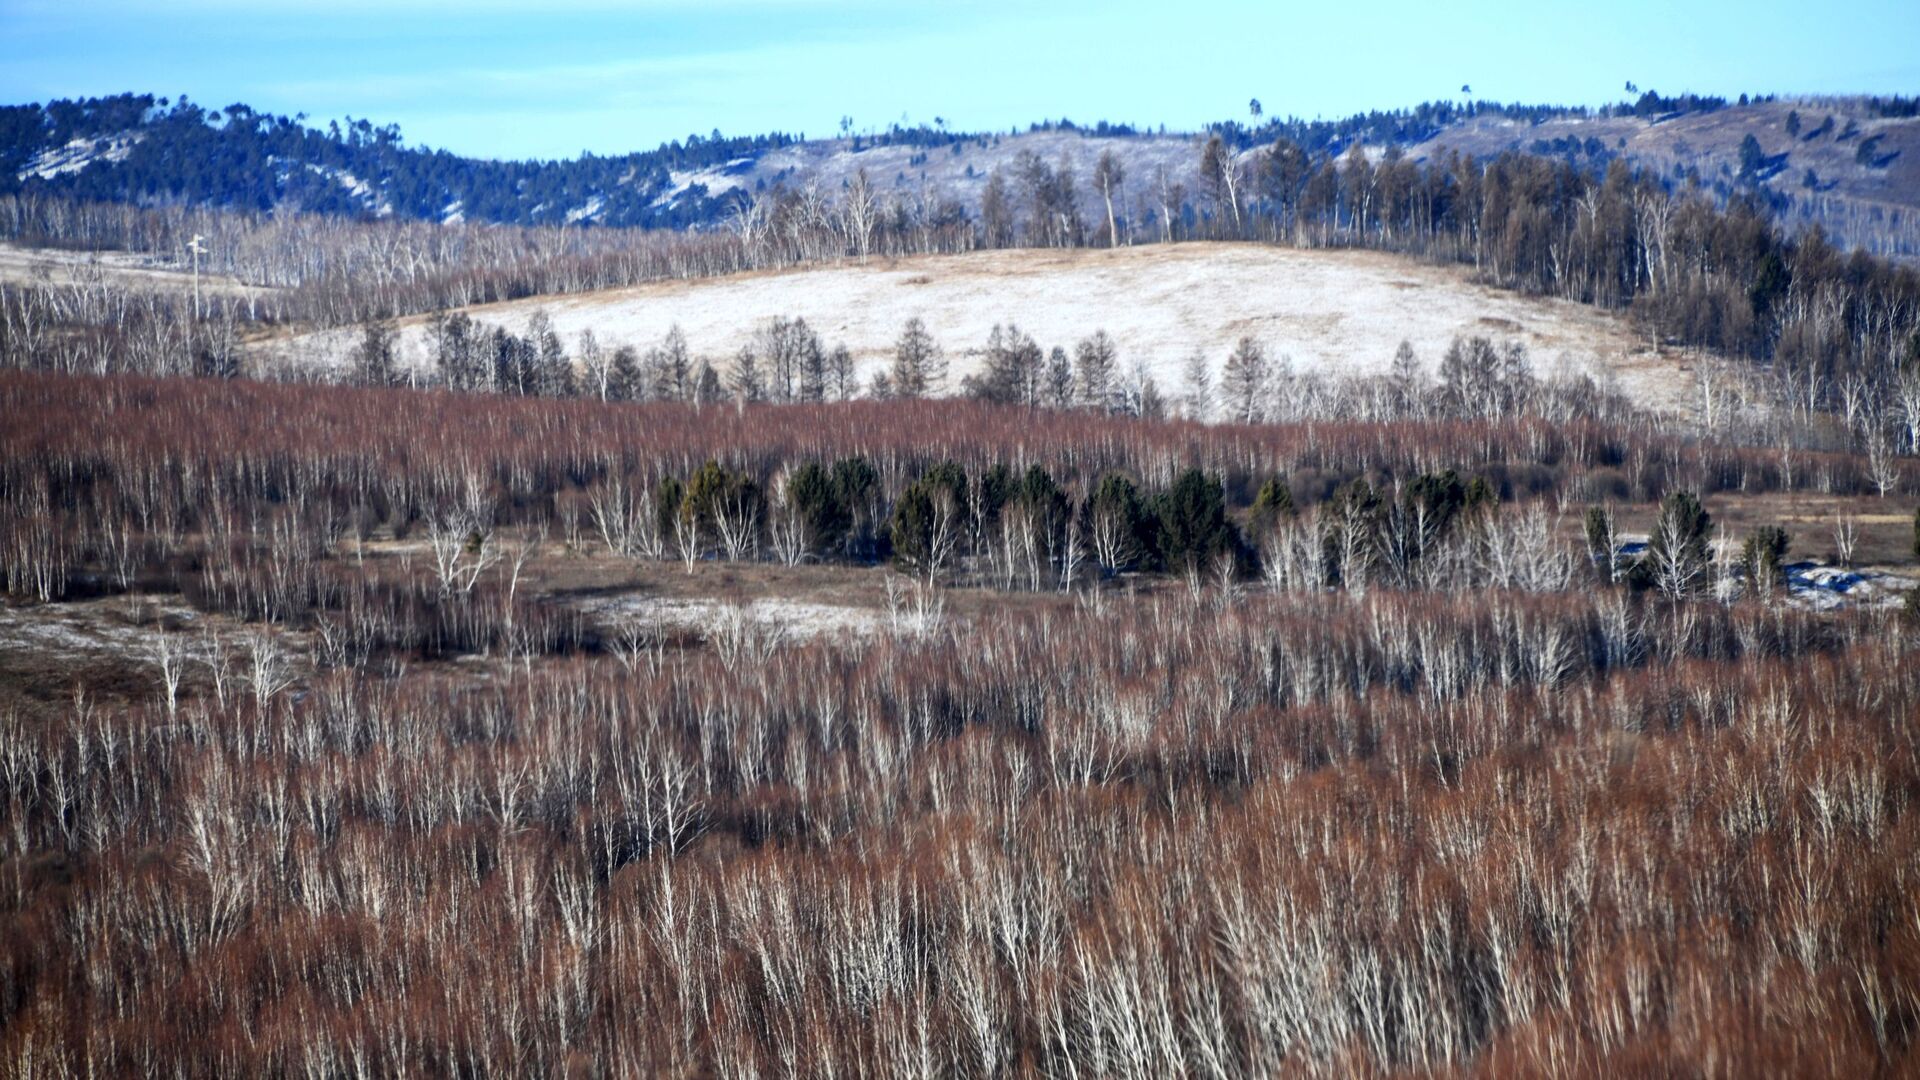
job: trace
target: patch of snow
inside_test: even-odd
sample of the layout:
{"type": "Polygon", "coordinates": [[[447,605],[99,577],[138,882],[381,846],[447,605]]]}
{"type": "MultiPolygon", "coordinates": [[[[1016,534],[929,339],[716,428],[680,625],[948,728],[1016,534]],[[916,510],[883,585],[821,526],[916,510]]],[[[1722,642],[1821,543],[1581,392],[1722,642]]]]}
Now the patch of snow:
{"type": "MultiPolygon", "coordinates": [[[[84,602],[0,607],[0,642],[14,649],[63,653],[107,654],[145,658],[152,653],[155,642],[164,637],[179,638],[189,651],[204,652],[197,635],[159,629],[152,625],[134,625],[109,614],[105,602],[84,602]]],[[[179,623],[192,624],[197,618],[197,613],[185,607],[163,606],[154,610],[179,623]]]]}
{"type": "Polygon", "coordinates": [[[743,170],[754,163],[754,157],[734,158],[724,164],[691,171],[674,170],[670,172],[670,188],[653,200],[651,205],[658,207],[669,206],[685,195],[695,183],[704,186],[709,197],[716,197],[728,191],[744,188],[749,178],[743,170]]]}
{"type": "Polygon", "coordinates": [[[1848,569],[1803,560],[1785,567],[1790,598],[1796,605],[1816,610],[1832,610],[1848,607],[1884,608],[1897,606],[1904,602],[1906,592],[1920,586],[1915,579],[1882,571],[1848,569]]]}
{"type": "Polygon", "coordinates": [[[127,132],[105,137],[73,139],[63,146],[46,150],[35,155],[18,174],[17,179],[24,180],[32,177],[44,180],[80,171],[97,162],[115,163],[126,159],[135,145],[146,137],[143,132],[127,132]]]}
{"type": "Polygon", "coordinates": [[[606,199],[596,194],[581,206],[567,212],[565,220],[567,224],[574,224],[584,220],[590,220],[598,216],[604,208],[606,199]]]}
{"type": "Polygon", "coordinates": [[[779,632],[786,640],[811,640],[825,637],[868,636],[881,629],[884,614],[873,609],[781,599],[758,599],[744,605],[712,599],[690,599],[624,596],[587,603],[588,613],[613,622],[626,623],[636,620],[670,629],[711,636],[729,620],[740,617],[779,632]]]}
{"type": "Polygon", "coordinates": [[[349,172],[329,166],[309,163],[305,167],[317,174],[330,179],[342,186],[349,194],[366,205],[377,215],[384,217],[393,214],[390,202],[380,199],[370,183],[349,172]]]}

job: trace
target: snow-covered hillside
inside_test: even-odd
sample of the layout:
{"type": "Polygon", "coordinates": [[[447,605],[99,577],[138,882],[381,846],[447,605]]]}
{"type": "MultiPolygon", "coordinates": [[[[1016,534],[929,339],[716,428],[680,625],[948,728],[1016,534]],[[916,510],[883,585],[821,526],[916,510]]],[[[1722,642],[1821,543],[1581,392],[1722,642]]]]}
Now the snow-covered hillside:
{"type": "MultiPolygon", "coordinates": [[[[570,348],[587,329],[605,346],[653,347],[677,324],[694,351],[724,370],[731,357],[774,317],[804,317],[827,343],[845,342],[867,377],[884,366],[905,320],[922,318],[951,361],[951,386],[978,366],[981,349],[995,323],[1015,322],[1043,346],[1066,345],[1103,328],[1119,343],[1123,369],[1142,362],[1167,391],[1177,386],[1184,360],[1198,348],[1217,371],[1239,337],[1250,334],[1301,371],[1374,372],[1384,370],[1401,339],[1408,340],[1431,368],[1454,336],[1475,335],[1525,342],[1542,374],[1561,367],[1614,375],[1625,390],[1651,405],[1676,408],[1687,384],[1671,359],[1649,350],[1621,319],[1576,304],[1530,297],[1472,284],[1465,271],[1369,252],[1292,250],[1258,245],[1193,243],[1101,250],[1007,250],[749,274],[471,308],[475,320],[522,332],[534,311],[545,311],[570,348]]],[[[259,347],[260,358],[341,365],[356,337],[346,329],[274,340],[259,347]]],[[[401,328],[400,353],[406,364],[430,364],[427,320],[415,318],[401,328]]]]}

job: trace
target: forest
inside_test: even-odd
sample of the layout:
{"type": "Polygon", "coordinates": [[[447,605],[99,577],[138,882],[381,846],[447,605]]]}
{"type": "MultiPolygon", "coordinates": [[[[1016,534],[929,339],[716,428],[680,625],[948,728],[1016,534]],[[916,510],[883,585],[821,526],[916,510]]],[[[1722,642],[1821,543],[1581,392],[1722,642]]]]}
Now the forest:
{"type": "Polygon", "coordinates": [[[1920,1031],[1920,851],[1910,817],[1920,792],[1920,602],[1811,610],[1788,589],[1789,557],[1826,543],[1803,525],[1728,530],[1736,504],[1783,514],[1821,476],[1869,532],[1858,562],[1920,563],[1915,487],[1876,494],[1856,451],[1807,451],[1788,477],[1776,452],[1717,444],[1634,417],[1455,414],[1377,422],[1212,424],[980,401],[626,402],[197,378],[0,371],[0,576],[16,616],[94,609],[133,645],[81,664],[7,636],[0,707],[0,1051],[11,1072],[368,1073],[1137,1076],[1418,1071],[1904,1074],[1920,1031]],[[814,634],[767,608],[839,589],[861,597],[866,621],[814,634]],[[687,591],[719,601],[704,627],[676,625],[640,600],[687,591]]]}

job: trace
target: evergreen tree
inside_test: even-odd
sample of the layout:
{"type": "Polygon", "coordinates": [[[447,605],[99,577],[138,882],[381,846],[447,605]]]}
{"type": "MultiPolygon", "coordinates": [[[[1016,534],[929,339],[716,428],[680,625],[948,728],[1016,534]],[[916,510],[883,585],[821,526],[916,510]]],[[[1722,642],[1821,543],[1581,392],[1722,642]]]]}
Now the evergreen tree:
{"type": "Polygon", "coordinates": [[[746,403],[757,403],[765,399],[765,389],[758,355],[751,344],[742,346],[735,357],[729,380],[731,391],[737,399],[746,403]]]}
{"type": "Polygon", "coordinates": [[[1636,581],[1659,589],[1671,598],[1678,599],[1693,591],[1708,566],[1708,533],[1712,520],[1694,492],[1676,489],[1664,498],[1648,544],[1647,553],[1636,569],[1636,581]]]}
{"type": "Polygon", "coordinates": [[[1154,546],[1153,520],[1132,481],[1120,473],[1110,473],[1102,477],[1086,507],[1088,533],[1091,537],[1096,561],[1103,570],[1110,573],[1119,573],[1138,566],[1154,546]]]}
{"type": "Polygon", "coordinates": [[[608,395],[611,400],[630,401],[640,400],[644,395],[644,381],[637,354],[631,346],[623,345],[615,349],[611,360],[608,381],[608,395]]]}
{"type": "Polygon", "coordinates": [[[672,326],[660,346],[649,353],[648,364],[654,383],[652,397],[661,400],[686,402],[692,400],[696,387],[694,383],[695,373],[684,334],[677,324],[672,326]]]}
{"type": "Polygon", "coordinates": [[[1250,336],[1243,336],[1238,341],[1223,370],[1220,391],[1230,421],[1244,423],[1258,422],[1263,416],[1263,401],[1269,378],[1269,367],[1264,348],[1250,336]]]}
{"type": "Polygon", "coordinates": [[[360,341],[354,353],[355,380],[361,385],[378,387],[392,385],[397,381],[395,369],[395,331],[390,321],[374,320],[364,324],[360,341]]]}
{"type": "Polygon", "coordinates": [[[529,345],[535,352],[532,392],[547,397],[570,397],[575,391],[572,364],[565,354],[564,347],[549,318],[544,311],[538,311],[531,318],[529,324],[529,345]]]}
{"type": "Polygon", "coordinates": [[[1740,176],[1749,179],[1755,178],[1765,163],[1765,155],[1755,135],[1749,131],[1744,137],[1739,147],[1740,176]]]}
{"type": "Polygon", "coordinates": [[[1268,478],[1257,492],[1250,510],[1249,521],[1249,530],[1255,538],[1266,536],[1282,521],[1294,518],[1297,514],[1297,508],[1289,486],[1283,476],[1275,475],[1268,478]]]}
{"type": "Polygon", "coordinates": [[[1790,537],[1784,529],[1772,525],[1756,528],[1742,545],[1741,564],[1748,590],[1754,593],[1766,593],[1785,584],[1785,558],[1790,547],[1790,537]]]}
{"type": "Polygon", "coordinates": [[[798,399],[804,402],[820,402],[827,398],[829,377],[827,356],[817,336],[808,333],[800,359],[798,399]]]}
{"type": "Polygon", "coordinates": [[[836,498],[846,510],[848,518],[846,545],[849,554],[861,558],[870,558],[875,545],[880,493],[880,477],[874,466],[864,456],[836,460],[831,472],[831,480],[836,498]]]}
{"type": "Polygon", "coordinates": [[[1102,411],[1111,411],[1115,398],[1114,375],[1117,362],[1117,347],[1104,330],[1097,330],[1093,335],[1079,342],[1075,351],[1075,372],[1079,406],[1102,411]]]}
{"type": "Polygon", "coordinates": [[[1056,346],[1050,351],[1045,376],[1044,399],[1048,407],[1058,410],[1069,408],[1073,400],[1073,371],[1067,352],[1063,347],[1056,346]]]}
{"type": "Polygon", "coordinates": [[[1418,411],[1425,388],[1424,371],[1410,342],[1404,339],[1399,344],[1393,358],[1388,377],[1396,409],[1402,413],[1418,411]]]}
{"type": "Polygon", "coordinates": [[[961,539],[966,535],[967,480],[961,467],[950,461],[936,465],[907,487],[896,503],[890,525],[894,562],[904,570],[931,577],[947,567],[958,550],[961,539]]]}
{"type": "Polygon", "coordinates": [[[477,361],[472,319],[462,311],[450,315],[443,313],[436,316],[431,325],[435,348],[435,358],[442,383],[450,389],[457,391],[477,390],[483,380],[477,361]]]}
{"type": "Polygon", "coordinates": [[[1366,584],[1379,548],[1384,504],[1379,492],[1363,478],[1358,478],[1336,490],[1321,518],[1324,526],[1323,555],[1330,582],[1356,591],[1366,584]]]}
{"type": "Polygon", "coordinates": [[[697,368],[693,380],[693,400],[695,404],[706,404],[718,401],[725,396],[725,389],[718,371],[707,360],[701,360],[697,368]]]}
{"type": "Polygon", "coordinates": [[[801,521],[812,544],[824,553],[838,550],[843,545],[852,520],[851,510],[845,503],[830,471],[816,462],[809,461],[796,469],[788,476],[786,493],[801,521]]]}
{"type": "Polygon", "coordinates": [[[827,386],[834,400],[848,400],[857,394],[855,364],[850,351],[844,343],[836,343],[827,358],[827,386]]]}
{"type": "Polygon", "coordinates": [[[1212,382],[1208,362],[1204,351],[1196,349],[1188,357],[1184,366],[1182,411],[1187,419],[1205,422],[1211,418],[1214,406],[1212,382]]]}
{"type": "Polygon", "coordinates": [[[1608,583],[1614,582],[1617,565],[1616,558],[1618,543],[1613,516],[1606,508],[1591,505],[1584,515],[1584,530],[1589,557],[1608,583]]]}
{"type": "Polygon", "coordinates": [[[1237,549],[1238,538],[1226,517],[1224,490],[1218,478],[1197,469],[1187,469],[1156,501],[1158,555],[1165,566],[1177,571],[1205,570],[1220,553],[1237,549]]]}
{"type": "Polygon", "coordinates": [[[919,316],[909,319],[896,343],[891,388],[893,395],[904,398],[918,398],[937,393],[944,376],[939,349],[919,316]]]}

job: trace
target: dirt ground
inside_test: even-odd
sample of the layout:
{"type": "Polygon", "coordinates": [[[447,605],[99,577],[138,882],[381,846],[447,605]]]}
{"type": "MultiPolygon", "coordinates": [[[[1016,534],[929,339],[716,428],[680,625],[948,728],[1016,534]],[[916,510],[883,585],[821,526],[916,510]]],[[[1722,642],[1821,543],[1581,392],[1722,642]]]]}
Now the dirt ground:
{"type": "MultiPolygon", "coordinates": [[[[1884,499],[1874,496],[1832,496],[1804,493],[1750,496],[1722,494],[1705,497],[1702,501],[1715,526],[1724,526],[1729,537],[1739,540],[1761,525],[1778,525],[1788,532],[1791,543],[1789,559],[1815,559],[1829,563],[1836,559],[1835,524],[1845,517],[1853,520],[1856,542],[1853,562],[1862,566],[1912,568],[1914,506],[1897,498],[1884,499]]],[[[1619,530],[1629,533],[1645,533],[1652,527],[1659,508],[1655,505],[1637,505],[1618,509],[1619,530]]]]}

